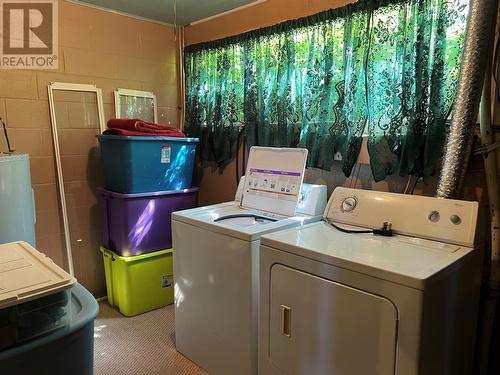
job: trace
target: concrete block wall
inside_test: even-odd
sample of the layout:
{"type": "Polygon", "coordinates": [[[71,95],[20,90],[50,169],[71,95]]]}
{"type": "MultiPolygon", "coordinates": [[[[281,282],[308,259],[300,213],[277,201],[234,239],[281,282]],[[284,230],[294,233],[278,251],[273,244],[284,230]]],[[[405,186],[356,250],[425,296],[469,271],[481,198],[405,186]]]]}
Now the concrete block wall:
{"type": "MultiPolygon", "coordinates": [[[[159,123],[178,125],[179,114],[177,61],[175,32],[174,28],[59,0],[59,68],[55,70],[0,70],[0,115],[8,125],[8,132],[12,146],[16,151],[30,154],[32,183],[35,193],[37,221],[36,228],[37,248],[45,253],[61,266],[66,266],[64,238],[57,185],[55,162],[48,102],[47,87],[50,82],[60,82],[93,84],[102,89],[106,120],[114,116],[114,90],[122,88],[151,91],[157,95],[159,123]]],[[[105,294],[105,286],[100,255],[96,243],[99,235],[95,223],[97,204],[96,196],[90,191],[87,182],[88,168],[93,168],[88,155],[96,145],[94,129],[82,125],[86,115],[91,116],[96,107],[90,106],[84,111],[77,103],[67,103],[67,108],[58,108],[58,118],[61,131],[61,153],[65,155],[63,163],[71,224],[79,229],[74,238],[83,240],[73,244],[76,277],[92,292],[99,297],[105,294]],[[68,116],[60,118],[66,110],[68,116]]],[[[0,140],[0,151],[7,150],[2,134],[0,140]]]]}

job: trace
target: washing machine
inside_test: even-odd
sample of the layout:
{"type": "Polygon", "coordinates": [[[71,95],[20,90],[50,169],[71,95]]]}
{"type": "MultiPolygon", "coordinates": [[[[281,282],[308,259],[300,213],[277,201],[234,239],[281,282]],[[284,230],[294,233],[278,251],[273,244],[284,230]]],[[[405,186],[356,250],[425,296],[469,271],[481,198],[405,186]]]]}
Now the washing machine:
{"type": "Polygon", "coordinates": [[[308,150],[252,147],[249,152],[249,158],[240,202],[198,208],[174,213],[172,219],[174,258],[175,308],[176,349],[210,373],[215,375],[256,374],[258,356],[257,345],[259,240],[263,234],[320,220],[326,204],[326,186],[302,184],[308,150]]]}
{"type": "Polygon", "coordinates": [[[260,259],[259,374],[412,375],[472,374],[472,368],[480,286],[481,254],[474,246],[478,203],[342,188],[336,188],[330,198],[323,221],[304,226],[265,235],[261,238],[260,259]]]}

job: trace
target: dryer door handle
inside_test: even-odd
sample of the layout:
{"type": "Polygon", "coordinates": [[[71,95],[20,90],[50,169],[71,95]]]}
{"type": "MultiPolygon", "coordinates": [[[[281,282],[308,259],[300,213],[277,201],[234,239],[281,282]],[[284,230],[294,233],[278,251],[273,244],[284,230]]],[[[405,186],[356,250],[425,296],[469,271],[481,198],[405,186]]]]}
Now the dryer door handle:
{"type": "Polygon", "coordinates": [[[291,336],[291,308],[285,305],[281,305],[280,310],[281,308],[281,331],[282,335],[283,335],[290,338],[291,336]]]}

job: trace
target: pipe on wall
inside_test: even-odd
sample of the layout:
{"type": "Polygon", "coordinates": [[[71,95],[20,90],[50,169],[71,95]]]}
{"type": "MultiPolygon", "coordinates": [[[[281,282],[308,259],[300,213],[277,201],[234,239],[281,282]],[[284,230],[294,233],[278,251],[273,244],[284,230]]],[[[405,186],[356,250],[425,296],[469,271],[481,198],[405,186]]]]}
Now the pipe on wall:
{"type": "Polygon", "coordinates": [[[493,36],[497,6],[497,0],[471,0],[461,71],[450,129],[446,145],[436,196],[442,198],[458,198],[466,172],[471,151],[474,133],[485,74],[488,53],[493,36]]]}
{"type": "MultiPolygon", "coordinates": [[[[471,0],[469,16],[460,77],[451,125],[445,150],[436,196],[442,198],[459,198],[470,156],[481,97],[482,97],[480,118],[481,128],[481,143],[485,146],[494,143],[491,126],[491,55],[492,41],[494,40],[498,0],[471,0]]],[[[491,266],[480,325],[477,365],[477,372],[482,375],[488,373],[489,358],[492,333],[496,311],[500,276],[499,231],[499,208],[498,185],[495,153],[484,154],[492,225],[492,243],[491,266]]]]}
{"type": "Polygon", "coordinates": [[[179,96],[178,100],[180,113],[179,120],[179,128],[184,131],[185,113],[185,82],[184,59],[184,31],[185,33],[184,26],[178,26],[177,29],[177,34],[178,38],[177,45],[177,50],[178,56],[177,60],[178,64],[179,96]]]}
{"type": "MultiPolygon", "coordinates": [[[[478,369],[477,373],[481,375],[488,373],[490,350],[494,325],[500,280],[500,201],[499,184],[497,174],[496,150],[491,151],[483,154],[489,202],[491,222],[491,261],[487,287],[485,291],[482,311],[484,312],[482,316],[479,346],[478,369]]],[[[480,117],[481,145],[483,148],[491,145],[495,143],[493,135],[492,125],[491,94],[491,79],[487,79],[491,76],[492,71],[491,60],[492,55],[490,51],[487,56],[487,73],[484,85],[480,107],[480,117]]]]}

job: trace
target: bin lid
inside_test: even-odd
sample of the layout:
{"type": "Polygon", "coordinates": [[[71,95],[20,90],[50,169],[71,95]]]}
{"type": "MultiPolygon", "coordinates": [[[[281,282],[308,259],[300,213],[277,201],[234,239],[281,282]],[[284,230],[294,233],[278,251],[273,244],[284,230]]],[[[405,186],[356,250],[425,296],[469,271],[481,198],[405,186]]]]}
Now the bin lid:
{"type": "Polygon", "coordinates": [[[0,309],[12,306],[58,292],[71,287],[76,283],[76,279],[59,267],[49,258],[35,249],[29,244],[23,241],[18,241],[0,245],[0,309]]]}
{"type": "Polygon", "coordinates": [[[104,188],[98,188],[98,191],[104,196],[113,197],[123,199],[139,198],[156,197],[171,195],[178,195],[196,193],[198,192],[199,188],[195,187],[183,189],[178,190],[158,191],[153,192],[133,193],[121,193],[117,192],[104,188]]]}
{"type": "Polygon", "coordinates": [[[156,258],[165,255],[174,253],[172,248],[152,252],[133,256],[122,256],[110,250],[109,250],[102,246],[100,246],[100,250],[104,257],[108,257],[113,258],[113,260],[119,259],[122,262],[131,263],[145,260],[151,258],[156,258]]]}
{"type": "Polygon", "coordinates": [[[242,193],[241,207],[249,209],[268,212],[274,214],[289,216],[294,216],[303,182],[308,152],[308,149],[296,148],[286,148],[258,147],[254,146],[250,148],[245,176],[245,186],[242,193]]]}
{"type": "Polygon", "coordinates": [[[129,136],[115,135],[99,134],[98,136],[99,141],[106,140],[133,141],[163,141],[176,142],[195,143],[199,142],[199,138],[179,137],[157,136],[129,136]]]}

